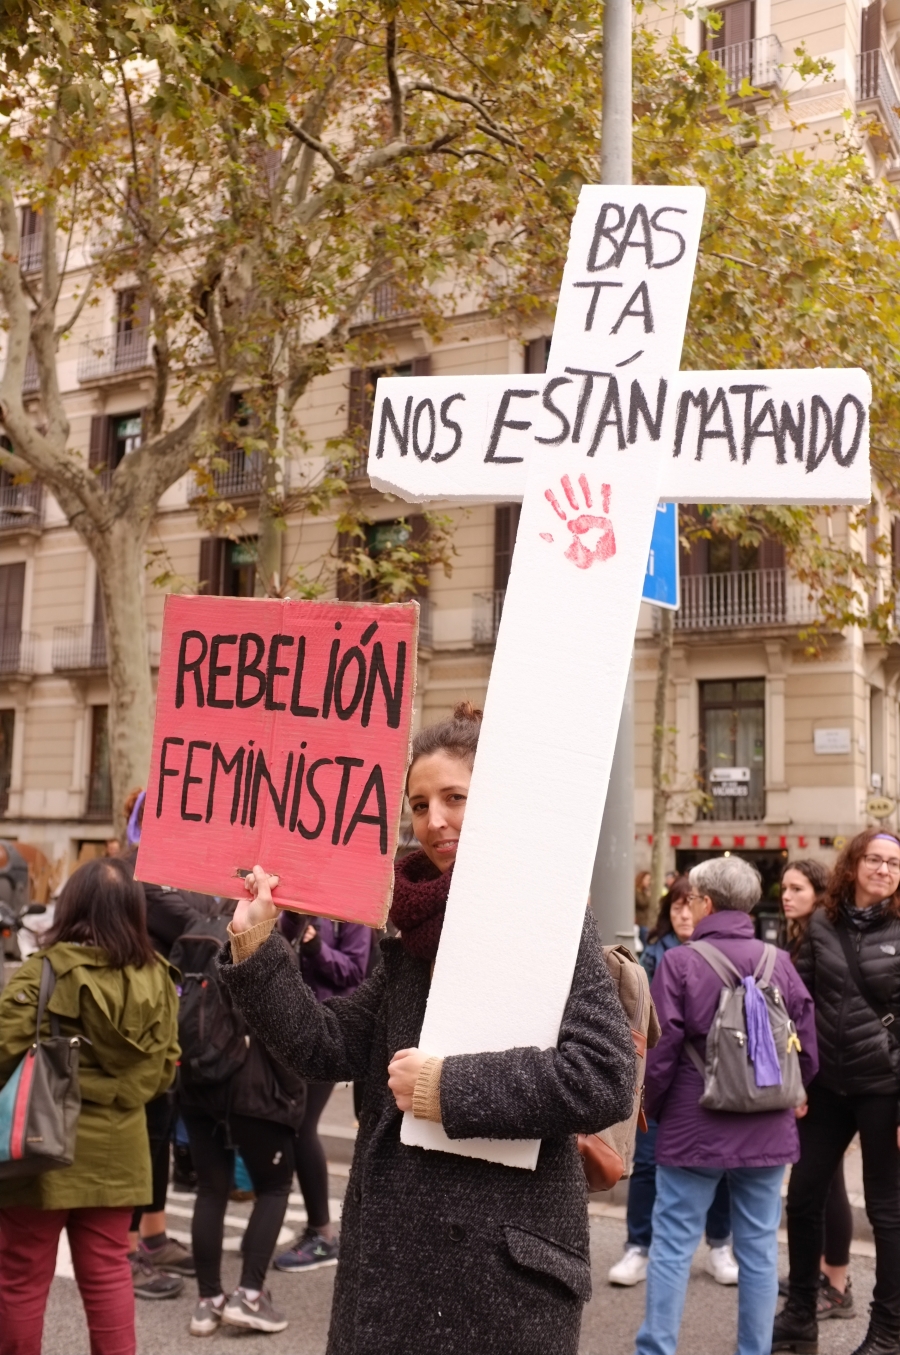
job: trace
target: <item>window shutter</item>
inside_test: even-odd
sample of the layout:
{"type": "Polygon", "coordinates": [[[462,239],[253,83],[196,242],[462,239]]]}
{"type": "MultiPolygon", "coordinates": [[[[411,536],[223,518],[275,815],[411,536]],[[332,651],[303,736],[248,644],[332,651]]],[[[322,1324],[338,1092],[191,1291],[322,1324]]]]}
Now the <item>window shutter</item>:
{"type": "Polygon", "coordinates": [[[775,540],[763,538],[759,547],[759,569],[783,569],[785,565],[785,553],[783,544],[775,540]]]}
{"type": "Polygon", "coordinates": [[[862,52],[878,51],[881,45],[882,7],[881,0],[874,0],[861,12],[861,48],[862,52]]]}
{"type": "Polygon", "coordinates": [[[415,376],[431,376],[431,355],[425,355],[423,356],[414,358],[412,364],[412,374],[415,376]]]}
{"type": "Polygon", "coordinates": [[[89,457],[89,468],[94,469],[106,468],[109,464],[109,421],[108,416],[103,415],[99,416],[92,416],[90,432],[89,457]]]}
{"type": "Polygon", "coordinates": [[[136,329],[144,329],[149,326],[151,310],[149,296],[142,294],[138,294],[135,299],[133,314],[133,327],[136,329]]]}
{"type": "Polygon", "coordinates": [[[349,374],[347,410],[347,423],[348,432],[353,433],[366,427],[366,370],[361,368],[353,368],[349,374]]]}
{"type": "Polygon", "coordinates": [[[737,0],[724,8],[724,23],[721,31],[725,39],[724,46],[731,46],[738,43],[749,42],[753,37],[753,29],[754,9],[753,0],[737,0]]]}
{"type": "Polygon", "coordinates": [[[894,575],[900,574],[900,518],[895,517],[891,521],[891,546],[892,568],[894,575]]]}
{"type": "Polygon", "coordinates": [[[500,591],[505,590],[509,579],[512,557],[521,510],[521,505],[498,505],[495,509],[494,572],[494,589],[500,591]]]}
{"type": "Polygon", "coordinates": [[[353,549],[356,539],[352,534],[340,532],[337,538],[338,567],[336,579],[336,592],[338,601],[354,602],[363,601],[363,582],[357,575],[346,575],[340,567],[340,563],[353,549]]]}
{"type": "Polygon", "coordinates": [[[223,538],[210,537],[200,540],[199,591],[206,596],[222,596],[224,587],[223,568],[227,543],[223,538]]]}
{"type": "Polygon", "coordinates": [[[25,571],[25,562],[0,566],[0,634],[17,633],[21,631],[23,610],[25,571]]]}
{"type": "Polygon", "coordinates": [[[543,336],[529,342],[525,346],[525,372],[531,374],[538,374],[546,372],[549,358],[552,339],[548,336],[543,336]]]}
{"type": "MultiPolygon", "coordinates": [[[[681,574],[685,576],[708,574],[709,556],[709,542],[706,538],[692,541],[690,548],[686,550],[683,546],[679,546],[679,561],[681,574]]],[[[679,505],[679,517],[686,526],[686,520],[696,523],[699,519],[699,513],[696,505],[679,505]]]]}

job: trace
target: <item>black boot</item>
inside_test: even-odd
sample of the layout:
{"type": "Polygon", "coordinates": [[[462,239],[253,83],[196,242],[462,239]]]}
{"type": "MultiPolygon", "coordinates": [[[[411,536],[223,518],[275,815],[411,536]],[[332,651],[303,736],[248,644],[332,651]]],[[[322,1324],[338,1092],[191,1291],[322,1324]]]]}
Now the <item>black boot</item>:
{"type": "Polygon", "coordinates": [[[873,1316],[870,1320],[869,1327],[866,1337],[853,1353],[853,1355],[900,1355],[900,1324],[894,1323],[888,1325],[873,1316]]]}
{"type": "Polygon", "coordinates": [[[781,1313],[776,1316],[773,1329],[772,1352],[792,1352],[796,1355],[818,1355],[818,1326],[815,1303],[804,1302],[799,1300],[796,1295],[790,1295],[781,1313]]]}

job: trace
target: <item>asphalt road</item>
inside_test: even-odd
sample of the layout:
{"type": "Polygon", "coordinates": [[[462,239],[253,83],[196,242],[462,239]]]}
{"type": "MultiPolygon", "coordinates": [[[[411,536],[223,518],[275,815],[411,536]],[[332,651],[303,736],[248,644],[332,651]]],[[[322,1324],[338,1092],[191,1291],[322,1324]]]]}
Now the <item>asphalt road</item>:
{"type": "MultiPolygon", "coordinates": [[[[245,1333],[226,1328],[202,1342],[188,1334],[188,1321],[195,1297],[189,1281],[181,1298],[167,1302],[138,1302],[138,1355],[235,1355],[238,1341],[261,1355],[324,1355],[334,1275],[333,1268],[302,1276],[269,1273],[273,1299],[291,1320],[286,1332],[270,1336],[245,1333]]],[[[610,1288],[605,1274],[624,1246],[625,1223],[615,1217],[594,1218],[591,1223],[594,1296],[585,1311],[580,1349],[583,1355],[633,1355],[633,1338],[642,1318],[644,1285],[628,1290],[610,1288]]],[[[690,1284],[679,1351],[684,1355],[733,1355],[736,1336],[736,1290],[719,1286],[702,1270],[702,1245],[690,1284]]],[[[45,1326],[43,1355],[88,1355],[88,1337],[74,1280],[59,1276],[54,1280],[45,1326]]],[[[821,1325],[820,1355],[848,1355],[863,1338],[873,1278],[872,1258],[855,1254],[852,1264],[854,1291],[860,1316],[852,1320],[833,1320],[821,1325]]],[[[223,1280],[228,1286],[237,1284],[238,1256],[230,1250],[226,1255],[223,1280]]],[[[332,1194],[338,1198],[345,1179],[332,1177],[332,1194]]],[[[232,1205],[228,1216],[245,1215],[247,1206],[232,1205]]],[[[786,1270],[786,1252],[782,1246],[782,1270],[786,1270]]],[[[230,1227],[229,1233],[234,1241],[239,1230],[230,1227]]],[[[300,1212],[292,1202],[291,1213],[300,1212]]]]}

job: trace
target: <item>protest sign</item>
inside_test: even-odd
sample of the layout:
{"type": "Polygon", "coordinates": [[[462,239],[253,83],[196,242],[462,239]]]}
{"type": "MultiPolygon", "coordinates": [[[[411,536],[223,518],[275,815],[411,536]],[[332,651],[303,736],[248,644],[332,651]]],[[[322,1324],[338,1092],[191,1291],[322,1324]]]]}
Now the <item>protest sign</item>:
{"type": "Polygon", "coordinates": [[[414,602],[386,605],[171,596],[166,599],[151,769],[136,868],[137,879],[229,897],[242,896],[241,877],[258,862],[279,875],[278,904],[307,913],[381,926],[387,916],[393,884],[393,867],[407,766],[416,668],[418,606],[414,602]]]}
{"type": "MultiPolygon", "coordinates": [[[[485,716],[420,1044],[425,1052],[442,1056],[556,1043],[576,960],[626,684],[657,502],[864,504],[870,499],[868,377],[857,370],[679,372],[679,365],[705,196],[699,188],[585,186],[573,225],[546,375],[386,378],[378,382],[368,461],[371,483],[411,501],[524,501],[485,705],[485,716]],[[522,830],[522,793],[528,795],[528,829],[522,830]]],[[[440,1125],[405,1114],[402,1142],[532,1169],[541,1146],[537,1141],[450,1140],[440,1125]]]]}

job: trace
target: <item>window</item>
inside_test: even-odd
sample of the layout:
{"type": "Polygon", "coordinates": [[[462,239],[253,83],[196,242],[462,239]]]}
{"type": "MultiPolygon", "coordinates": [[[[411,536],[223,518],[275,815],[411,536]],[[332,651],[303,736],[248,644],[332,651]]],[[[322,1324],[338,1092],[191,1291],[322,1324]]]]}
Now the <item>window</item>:
{"type": "Polygon", "coordinates": [[[529,342],[525,345],[525,372],[530,374],[546,372],[549,360],[552,338],[551,336],[543,336],[529,342]]]}
{"type": "Polygon", "coordinates": [[[521,511],[521,504],[495,506],[494,561],[494,591],[505,592],[510,574],[512,558],[521,511]]]}
{"type": "Polygon", "coordinates": [[[40,269],[42,262],[42,216],[33,206],[27,205],[22,208],[20,230],[20,268],[23,273],[35,272],[40,269]]]}
{"type": "MultiPolygon", "coordinates": [[[[721,16],[722,21],[716,33],[704,23],[703,28],[703,49],[715,54],[736,45],[746,43],[748,48],[754,35],[755,7],[754,0],[733,0],[730,4],[707,6],[708,10],[721,16]]],[[[747,75],[751,75],[748,49],[747,75]]]]}
{"type": "MultiPolygon", "coordinates": [[[[414,548],[424,541],[427,534],[427,521],[423,515],[412,515],[408,518],[376,522],[365,526],[365,552],[374,559],[386,549],[407,544],[414,548]]],[[[377,601],[377,590],[375,580],[342,573],[339,568],[337,582],[337,596],[340,601],[377,601]]],[[[341,533],[338,537],[338,560],[347,555],[361,544],[358,536],[341,533]]],[[[409,596],[425,599],[428,594],[428,585],[413,589],[409,596]]]]}
{"type": "Polygon", "coordinates": [[[861,52],[877,52],[881,45],[883,7],[882,0],[871,0],[867,7],[861,11],[861,52]]]}
{"type": "Polygon", "coordinates": [[[9,793],[12,771],[12,760],[15,713],[13,709],[0,710],[0,814],[5,814],[8,809],[9,793]]]}
{"type": "Polygon", "coordinates": [[[247,538],[237,541],[225,538],[209,537],[200,542],[199,591],[208,596],[254,597],[256,584],[257,542],[255,538],[247,538]]]}
{"type": "Polygon", "coordinates": [[[120,290],[116,295],[115,339],[115,358],[114,367],[116,371],[128,371],[143,366],[147,359],[148,349],[148,329],[150,314],[149,301],[136,288],[120,290]]]}
{"type": "Polygon", "coordinates": [[[701,766],[704,789],[712,798],[712,807],[702,812],[700,818],[715,820],[755,820],[763,817],[765,810],[765,754],[764,731],[765,679],[737,680],[701,682],[700,687],[701,766]],[[735,775],[724,777],[725,771],[731,771],[735,775]]]}
{"type": "Polygon", "coordinates": [[[112,811],[112,795],[110,766],[108,707],[104,705],[90,706],[90,764],[86,810],[86,816],[103,819],[109,818],[112,811]]]}
{"type": "Polygon", "coordinates": [[[429,355],[406,362],[378,368],[353,368],[349,375],[348,400],[348,433],[367,443],[370,429],[376,388],[379,376],[428,376],[431,371],[431,361],[429,355]]]}
{"type": "MultiPolygon", "coordinates": [[[[681,549],[680,566],[682,575],[722,574],[769,569],[784,569],[784,547],[777,541],[765,539],[754,545],[735,540],[720,532],[712,531],[709,537],[693,540],[689,550],[681,549]]],[[[695,505],[682,505],[679,509],[681,520],[687,526],[690,520],[700,523],[707,514],[695,505]]]]}
{"type": "Polygon", "coordinates": [[[141,445],[143,417],[139,410],[125,414],[94,416],[91,421],[89,456],[89,467],[108,476],[125,456],[135,451],[141,445]]]}
{"type": "Polygon", "coordinates": [[[21,646],[25,575],[25,562],[0,565],[0,672],[13,673],[19,671],[20,650],[21,646]]]}

